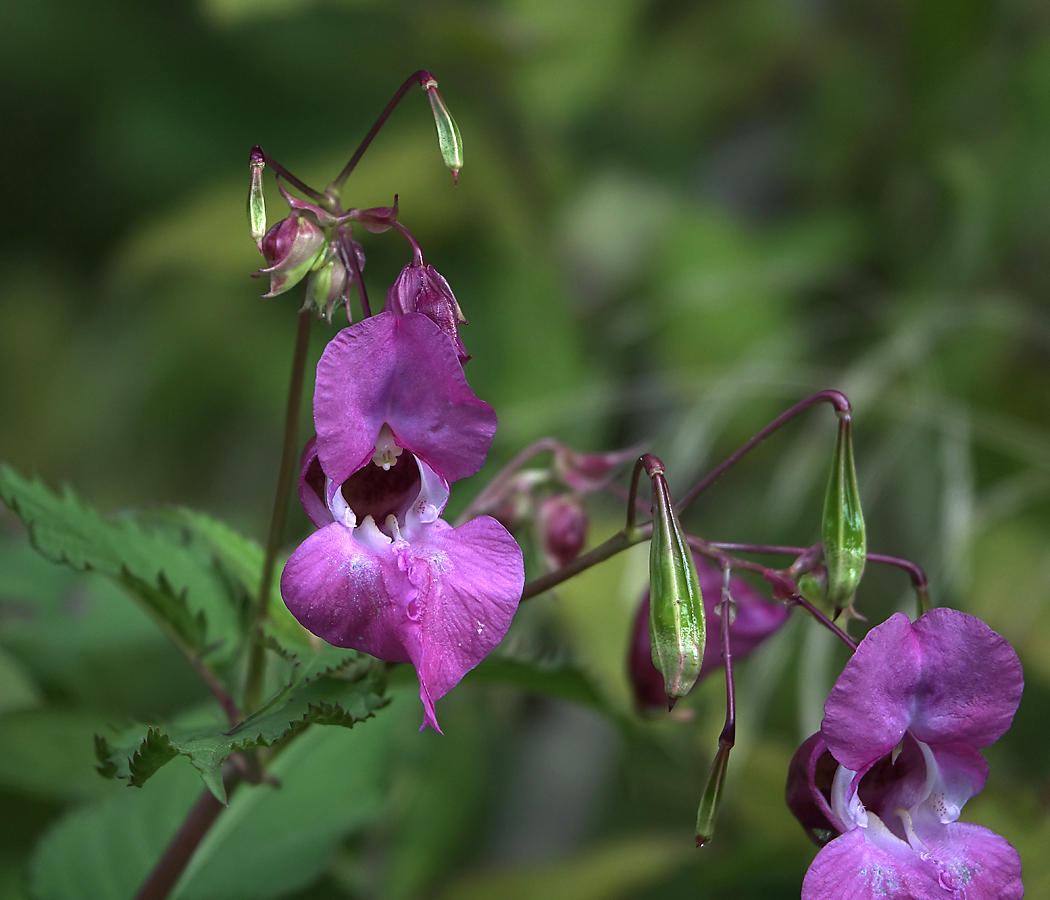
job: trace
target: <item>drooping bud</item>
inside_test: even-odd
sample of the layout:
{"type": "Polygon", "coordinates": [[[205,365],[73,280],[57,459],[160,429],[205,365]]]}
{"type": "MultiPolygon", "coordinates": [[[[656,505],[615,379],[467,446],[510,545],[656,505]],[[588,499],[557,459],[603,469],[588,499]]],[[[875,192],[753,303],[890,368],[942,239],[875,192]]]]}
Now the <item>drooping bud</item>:
{"type": "Polygon", "coordinates": [[[341,299],[345,299],[348,280],[347,268],[340,255],[337,242],[332,242],[314,269],[309,272],[306,288],[304,304],[300,311],[312,310],[330,324],[334,307],[341,299]]]}
{"type": "Polygon", "coordinates": [[[250,158],[251,178],[247,209],[252,238],[262,253],[262,240],[266,230],[266,220],[265,199],[263,189],[263,171],[265,164],[263,153],[258,146],[252,148],[250,158]]]}
{"type": "Polygon", "coordinates": [[[278,222],[268,230],[262,239],[260,249],[269,266],[253,273],[253,277],[270,276],[270,290],[264,297],[276,296],[290,289],[301,281],[324,253],[325,235],[317,223],[307,214],[290,216],[278,222]]]}
{"type": "Polygon", "coordinates": [[[859,497],[853,456],[851,419],[848,413],[840,416],[837,445],[826,493],[822,527],[825,566],[827,570],[827,597],[836,609],[840,610],[849,606],[864,569],[866,554],[865,526],[859,497]]]}
{"type": "Polygon", "coordinates": [[[542,500],[539,506],[537,522],[547,563],[553,569],[566,565],[578,557],[585,544],[587,528],[587,516],[579,497],[563,494],[546,497],[542,500]]]}
{"type": "Polygon", "coordinates": [[[463,153],[462,140],[457,126],[439,93],[437,81],[432,76],[422,84],[430,100],[436,124],[440,150],[445,164],[452,172],[454,181],[458,183],[458,174],[463,165],[463,153]]]}
{"type": "Polygon", "coordinates": [[[724,783],[729,761],[730,746],[720,745],[712,765],[698,809],[696,828],[696,847],[702,847],[713,837],[723,794],[724,783]]]}
{"type": "Polygon", "coordinates": [[[643,459],[652,484],[653,529],[650,547],[650,630],[653,663],[664,677],[665,693],[673,699],[683,696],[693,687],[700,673],[705,647],[706,618],[698,576],[692,553],[683,534],[664,474],[663,465],[648,453],[643,459]]]}
{"type": "Polygon", "coordinates": [[[637,458],[642,448],[637,447],[601,454],[580,453],[565,445],[559,445],[554,452],[554,471],[558,478],[570,489],[579,493],[587,493],[603,490],[608,486],[614,470],[626,463],[637,458]]]}
{"type": "Polygon", "coordinates": [[[414,312],[422,313],[435,322],[454,344],[461,363],[470,359],[459,336],[458,326],[467,322],[446,280],[431,266],[422,262],[421,258],[404,267],[392,286],[388,289],[385,309],[403,315],[414,312]]]}

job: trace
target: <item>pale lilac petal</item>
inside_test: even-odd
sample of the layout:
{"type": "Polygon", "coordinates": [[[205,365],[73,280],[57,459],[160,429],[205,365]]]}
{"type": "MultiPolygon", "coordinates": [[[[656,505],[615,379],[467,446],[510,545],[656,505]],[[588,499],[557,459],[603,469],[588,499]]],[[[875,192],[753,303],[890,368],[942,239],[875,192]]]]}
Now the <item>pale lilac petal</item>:
{"type": "Polygon", "coordinates": [[[281,574],[281,593],[289,610],[309,631],[336,646],[353,648],[391,662],[411,661],[397,633],[405,616],[402,596],[409,586],[398,568],[389,540],[371,525],[352,530],[339,523],[334,523],[319,530],[305,540],[292,555],[281,574]]]}
{"type": "MultiPolygon", "coordinates": [[[[932,824],[947,824],[957,820],[965,803],[983,789],[988,776],[988,763],[978,751],[965,744],[928,746],[920,744],[926,763],[926,781],[923,800],[915,818],[917,823],[928,817],[932,824]]],[[[901,803],[905,808],[911,804],[901,803]]]]}
{"type": "Polygon", "coordinates": [[[954,900],[939,886],[935,869],[921,859],[908,844],[891,837],[877,844],[867,838],[866,828],[855,828],[830,843],[818,853],[803,881],[801,900],[954,900]]]}
{"type": "Polygon", "coordinates": [[[922,676],[918,686],[910,729],[917,739],[930,744],[960,742],[979,748],[992,744],[1009,728],[1020,701],[1023,685],[1022,667],[1011,645],[978,618],[952,609],[935,608],[919,618],[912,627],[922,659],[922,676]]]}
{"type": "Polygon", "coordinates": [[[918,837],[925,842],[928,849],[928,858],[939,871],[938,877],[943,889],[940,896],[949,900],[1019,900],[1023,897],[1022,868],[1018,853],[1008,841],[988,829],[976,824],[957,822],[927,833],[917,828],[918,837]]]}
{"type": "Polygon", "coordinates": [[[897,613],[869,632],[843,670],[825,703],[825,714],[821,728],[829,749],[842,765],[855,771],[863,771],[895,747],[911,724],[915,701],[915,692],[920,681],[921,663],[919,644],[913,633],[911,624],[905,614],[897,613]]]}
{"type": "Polygon", "coordinates": [[[441,519],[424,529],[410,542],[400,545],[401,563],[415,593],[408,607],[409,617],[417,623],[419,640],[407,649],[418,672],[425,711],[424,725],[438,728],[433,705],[499,644],[509,627],[519,602],[524,579],[522,553],[512,536],[494,519],[485,515],[454,529],[441,519]]]}
{"type": "Polygon", "coordinates": [[[399,316],[387,311],[342,330],[329,344],[318,363],[314,405],[319,455],[324,472],[336,482],[343,482],[369,460],[383,423],[388,424],[398,444],[422,459],[449,483],[476,473],[484,461],[496,427],[496,415],[490,406],[476,397],[468,386],[454,348],[439,327],[421,313],[399,316]]]}

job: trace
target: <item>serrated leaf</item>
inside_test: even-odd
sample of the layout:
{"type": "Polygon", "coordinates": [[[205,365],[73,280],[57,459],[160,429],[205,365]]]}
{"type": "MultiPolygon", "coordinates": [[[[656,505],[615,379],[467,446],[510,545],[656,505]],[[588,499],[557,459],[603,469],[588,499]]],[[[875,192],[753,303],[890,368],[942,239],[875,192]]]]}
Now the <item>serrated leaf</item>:
{"type": "Polygon", "coordinates": [[[350,727],[370,717],[387,702],[377,692],[363,664],[343,678],[331,676],[342,667],[356,662],[357,654],[345,649],[326,647],[297,669],[293,680],[258,711],[231,730],[223,732],[216,728],[189,728],[150,726],[143,738],[140,729],[127,731],[112,743],[102,736],[95,739],[100,774],[127,780],[129,785],[140,787],[165,764],[179,755],[188,757],[206,785],[221,802],[227,802],[222,777],[222,765],[237,750],[273,746],[296,734],[310,724],[350,727]]]}
{"type": "Polygon", "coordinates": [[[229,661],[237,651],[244,630],[242,614],[212,557],[193,549],[185,529],[148,528],[128,514],[107,519],[83,503],[68,489],[58,496],[39,481],[25,479],[8,466],[0,464],[0,497],[24,522],[33,545],[45,558],[81,571],[95,570],[114,578],[138,598],[185,646],[198,653],[211,655],[216,661],[229,661]]]}
{"type": "MultiPolygon", "coordinates": [[[[196,538],[214,552],[233,577],[237,579],[253,602],[257,600],[264,553],[259,543],[238,533],[223,523],[199,512],[179,507],[174,512],[174,520],[190,530],[196,538]]],[[[297,653],[311,645],[312,636],[288,611],[280,594],[279,578],[274,578],[271,586],[269,602],[269,620],[263,625],[267,635],[279,643],[281,653],[297,653]]],[[[276,645],[269,648],[277,650],[276,645]]]]}
{"type": "MultiPolygon", "coordinates": [[[[300,738],[275,760],[271,771],[282,787],[241,785],[203,841],[171,897],[182,900],[268,900],[315,881],[327,866],[335,846],[346,834],[374,820],[383,811],[384,773],[391,757],[390,740],[415,714],[407,702],[363,729],[319,729],[300,738]]],[[[146,791],[109,791],[107,797],[63,815],[37,845],[29,867],[29,886],[33,900],[131,900],[200,795],[200,783],[190,766],[178,763],[164,768],[146,791]]]]}

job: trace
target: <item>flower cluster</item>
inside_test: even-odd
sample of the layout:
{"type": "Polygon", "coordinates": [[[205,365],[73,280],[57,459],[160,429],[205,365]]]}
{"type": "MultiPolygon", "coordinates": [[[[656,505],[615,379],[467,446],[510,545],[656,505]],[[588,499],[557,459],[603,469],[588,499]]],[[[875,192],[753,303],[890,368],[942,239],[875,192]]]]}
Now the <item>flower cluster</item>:
{"type": "Polygon", "coordinates": [[[913,623],[899,613],[870,631],[846,666],[827,700],[821,730],[804,743],[792,760],[787,791],[788,805],[818,844],[824,844],[803,882],[802,900],[1012,900],[1023,896],[1020,857],[1006,840],[981,826],[957,821],[965,802],[983,789],[989,768],[978,750],[993,743],[1009,728],[1023,690],[1022,669],[1011,646],[981,621],[960,611],[938,608],[928,612],[913,623]]]}
{"type": "Polygon", "coordinates": [[[513,538],[497,520],[483,515],[455,529],[441,518],[452,482],[474,474],[484,462],[497,422],[492,408],[473,394],[464,377],[458,340],[426,314],[403,303],[341,331],[327,346],[318,364],[314,404],[316,435],[303,452],[299,488],[303,506],[318,529],[295,551],[284,569],[280,587],[288,608],[307,629],[335,645],[357,649],[389,662],[412,662],[419,678],[425,725],[440,731],[433,706],[502,640],[516,611],[524,580],[522,553],[513,538]]]}

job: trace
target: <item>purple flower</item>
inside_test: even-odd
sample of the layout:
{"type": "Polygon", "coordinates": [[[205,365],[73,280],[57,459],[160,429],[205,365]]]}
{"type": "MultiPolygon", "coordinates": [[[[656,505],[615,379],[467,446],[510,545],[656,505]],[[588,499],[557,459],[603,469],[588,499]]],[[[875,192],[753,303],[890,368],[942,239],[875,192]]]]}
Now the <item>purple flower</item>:
{"type": "MultiPolygon", "coordinates": [[[[744,580],[733,577],[730,584],[732,595],[737,607],[729,628],[731,653],[735,661],[747,656],[785,623],[789,612],[784,605],[769,601],[744,580]]],[[[635,620],[631,647],[629,652],[628,667],[637,706],[642,711],[667,707],[670,699],[666,694],[664,678],[653,663],[649,624],[649,596],[648,591],[643,598],[635,620]]],[[[720,618],[716,613],[721,599],[722,573],[704,557],[694,553],[708,626],[704,655],[697,683],[722,665],[720,618]]]]}
{"type": "Polygon", "coordinates": [[[913,624],[900,613],[870,631],[842,672],[827,701],[821,731],[805,742],[793,758],[788,784],[788,804],[819,844],[830,840],[818,854],[803,881],[802,900],[1012,900],[1023,896],[1020,857],[1007,841],[984,827],[957,821],[964,803],[984,788],[988,765],[977,749],[990,745],[1009,728],[1023,689],[1022,669],[1011,646],[976,617],[941,607],[928,612],[913,624]]]}
{"type": "Polygon", "coordinates": [[[469,390],[452,344],[436,325],[423,315],[382,313],[341,331],[326,349],[318,365],[314,410],[317,437],[304,450],[299,489],[304,508],[319,529],[291,555],[280,582],[287,607],[306,628],[335,645],[354,648],[391,662],[412,662],[418,674],[426,724],[440,731],[433,706],[502,640],[516,611],[524,579],[521,550],[507,531],[491,517],[481,516],[456,529],[440,518],[448,499],[450,482],[475,473],[484,460],[497,422],[492,409],[469,390]]]}

